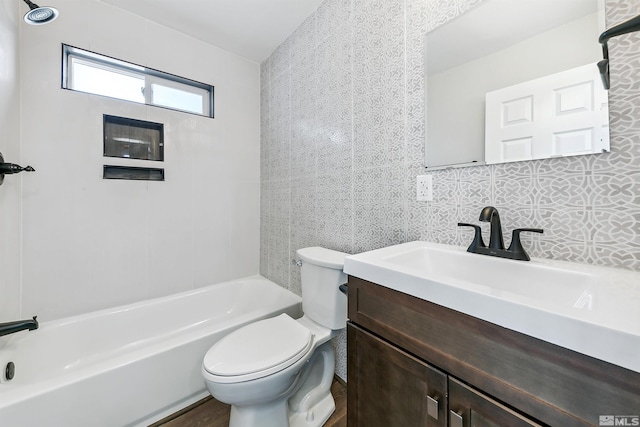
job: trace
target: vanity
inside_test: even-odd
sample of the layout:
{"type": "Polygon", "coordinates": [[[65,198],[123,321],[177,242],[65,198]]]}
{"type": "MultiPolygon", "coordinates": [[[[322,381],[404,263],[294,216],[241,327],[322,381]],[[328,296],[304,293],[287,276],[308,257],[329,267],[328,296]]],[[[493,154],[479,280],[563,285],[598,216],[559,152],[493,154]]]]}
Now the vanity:
{"type": "Polygon", "coordinates": [[[349,427],[402,426],[560,426],[637,425],[640,419],[640,274],[622,270],[535,259],[529,262],[508,260],[468,253],[463,248],[424,242],[411,242],[347,257],[344,270],[348,275],[348,423],[349,427]],[[613,424],[614,418],[621,421],[627,424],[613,424]]]}

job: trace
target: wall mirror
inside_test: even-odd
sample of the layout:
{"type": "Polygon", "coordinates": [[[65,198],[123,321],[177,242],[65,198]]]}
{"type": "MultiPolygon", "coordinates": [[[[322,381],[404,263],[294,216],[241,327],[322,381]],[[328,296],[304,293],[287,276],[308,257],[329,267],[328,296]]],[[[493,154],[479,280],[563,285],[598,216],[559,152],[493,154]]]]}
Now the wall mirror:
{"type": "Polygon", "coordinates": [[[608,94],[603,88],[596,64],[603,55],[597,38],[605,30],[604,0],[485,0],[468,12],[429,32],[425,39],[425,107],[426,113],[425,166],[432,169],[490,164],[605,152],[609,150],[609,133],[608,94]]]}

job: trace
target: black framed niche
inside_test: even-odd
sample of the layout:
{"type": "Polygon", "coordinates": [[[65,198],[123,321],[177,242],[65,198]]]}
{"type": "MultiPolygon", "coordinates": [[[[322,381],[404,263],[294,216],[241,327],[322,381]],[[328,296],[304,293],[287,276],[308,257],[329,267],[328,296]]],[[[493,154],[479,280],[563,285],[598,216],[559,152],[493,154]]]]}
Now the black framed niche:
{"type": "Polygon", "coordinates": [[[125,166],[103,165],[103,179],[135,180],[158,181],[164,181],[164,169],[159,168],[129,167],[125,166]]]}
{"type": "Polygon", "coordinates": [[[103,153],[104,157],[147,160],[152,161],[164,161],[164,133],[163,124],[109,115],[104,115],[103,124],[104,128],[103,132],[104,138],[103,153]]]}

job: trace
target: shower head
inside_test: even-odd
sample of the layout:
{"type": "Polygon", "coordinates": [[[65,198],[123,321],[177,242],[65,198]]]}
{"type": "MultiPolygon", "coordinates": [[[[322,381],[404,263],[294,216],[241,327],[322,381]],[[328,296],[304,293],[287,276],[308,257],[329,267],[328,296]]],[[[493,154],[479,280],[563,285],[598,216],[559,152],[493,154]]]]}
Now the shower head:
{"type": "Polygon", "coordinates": [[[26,4],[30,6],[30,11],[24,15],[24,21],[29,24],[34,25],[42,25],[51,22],[57,18],[59,14],[58,10],[52,7],[40,7],[28,0],[24,0],[26,4]]]}

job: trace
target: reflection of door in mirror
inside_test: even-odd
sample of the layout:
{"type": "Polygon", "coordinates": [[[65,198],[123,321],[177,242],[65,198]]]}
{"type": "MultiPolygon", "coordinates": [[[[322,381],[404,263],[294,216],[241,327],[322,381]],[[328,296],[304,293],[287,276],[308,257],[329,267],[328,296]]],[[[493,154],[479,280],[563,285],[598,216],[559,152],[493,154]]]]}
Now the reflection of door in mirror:
{"type": "MultiPolygon", "coordinates": [[[[428,33],[425,40],[425,90],[426,98],[425,165],[431,168],[485,164],[485,96],[489,93],[597,62],[602,55],[597,38],[604,28],[604,0],[484,0],[475,8],[428,33]]],[[[606,92],[602,104],[594,96],[592,104],[588,104],[578,83],[562,85],[566,90],[558,92],[560,86],[553,89],[569,111],[575,103],[583,103],[581,109],[591,105],[592,112],[583,114],[582,118],[598,116],[598,124],[582,124],[580,130],[598,126],[604,129],[607,135],[593,140],[593,152],[601,152],[600,139],[608,143],[608,116],[606,112],[606,92]],[[604,102],[604,114],[597,113],[604,102]],[[600,120],[604,115],[605,123],[600,120]]],[[[565,133],[546,143],[575,147],[570,149],[551,150],[549,155],[530,155],[531,159],[565,155],[562,151],[577,151],[570,155],[583,154],[585,150],[574,149],[581,142],[585,148],[587,134],[583,131],[582,135],[565,133]]],[[[521,160],[525,157],[508,157],[501,160],[487,159],[487,163],[521,160]]],[[[514,105],[510,114],[519,114],[516,108],[527,108],[523,105],[514,105]]]]}
{"type": "Polygon", "coordinates": [[[487,93],[485,105],[486,109],[485,160],[488,164],[577,155],[609,151],[608,110],[608,96],[600,81],[600,76],[597,65],[593,63],[487,93]]]}

